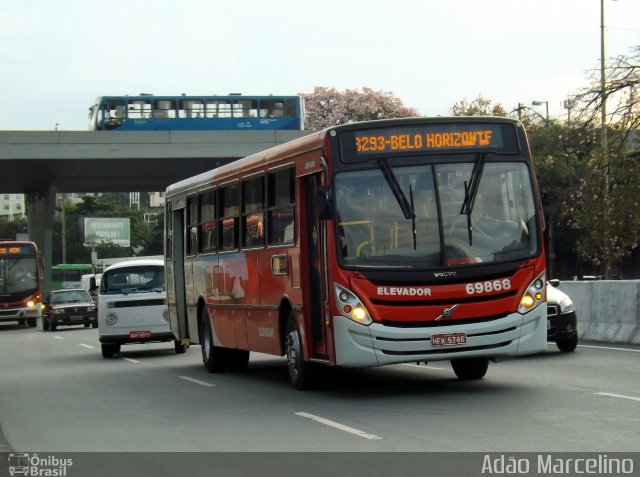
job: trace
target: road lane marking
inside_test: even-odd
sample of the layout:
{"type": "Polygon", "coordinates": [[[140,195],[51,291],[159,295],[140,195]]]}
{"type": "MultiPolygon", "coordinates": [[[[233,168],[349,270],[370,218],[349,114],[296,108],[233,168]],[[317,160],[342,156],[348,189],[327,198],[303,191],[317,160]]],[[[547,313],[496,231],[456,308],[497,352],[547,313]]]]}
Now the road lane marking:
{"type": "Polygon", "coordinates": [[[636,397],[628,396],[617,394],[601,392],[597,392],[599,393],[595,393],[596,395],[612,397],[637,401],[640,402],[640,398],[636,397]]]}
{"type": "Polygon", "coordinates": [[[90,349],[96,349],[92,346],[87,344],[79,343],[79,346],[90,349]]]}
{"type": "Polygon", "coordinates": [[[54,335],[54,338],[61,340],[64,340],[64,338],[60,336],[56,335],[54,335]]]}
{"type": "Polygon", "coordinates": [[[360,437],[371,440],[377,440],[382,439],[382,437],[359,430],[330,420],[304,412],[297,412],[294,414],[320,423],[343,431],[349,433],[353,434],[360,437]]]}
{"type": "Polygon", "coordinates": [[[123,360],[133,363],[141,363],[139,362],[141,361],[130,358],[125,358],[127,357],[121,359],[123,359],[123,360]]]}
{"type": "Polygon", "coordinates": [[[196,379],[186,376],[180,376],[178,377],[182,379],[191,382],[204,386],[209,387],[214,387],[217,385],[209,383],[196,379]]]}
{"type": "Polygon", "coordinates": [[[635,352],[640,353],[640,349],[629,349],[614,347],[601,346],[587,345],[578,345],[578,347],[590,348],[599,349],[613,350],[620,351],[635,352]]]}

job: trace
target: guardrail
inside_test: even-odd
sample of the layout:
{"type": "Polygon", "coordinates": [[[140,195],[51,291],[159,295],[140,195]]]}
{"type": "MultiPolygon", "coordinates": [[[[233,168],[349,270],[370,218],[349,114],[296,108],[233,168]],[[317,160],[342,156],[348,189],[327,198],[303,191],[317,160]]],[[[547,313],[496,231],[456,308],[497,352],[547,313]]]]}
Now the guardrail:
{"type": "Polygon", "coordinates": [[[614,343],[640,345],[640,280],[597,280],[595,281],[561,281],[558,288],[570,296],[575,305],[578,322],[578,331],[580,339],[614,343]]]}

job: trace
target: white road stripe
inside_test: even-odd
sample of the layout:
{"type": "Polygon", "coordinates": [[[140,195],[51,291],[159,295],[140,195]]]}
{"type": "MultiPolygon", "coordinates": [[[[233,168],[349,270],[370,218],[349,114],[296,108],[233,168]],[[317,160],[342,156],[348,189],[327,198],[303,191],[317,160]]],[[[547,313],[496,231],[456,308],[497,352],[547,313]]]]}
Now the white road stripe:
{"type": "Polygon", "coordinates": [[[214,387],[217,385],[209,383],[196,379],[186,376],[180,376],[178,377],[187,381],[195,383],[203,386],[210,387],[214,387]]]}
{"type": "Polygon", "coordinates": [[[79,343],[79,346],[84,347],[90,349],[94,349],[94,347],[93,346],[81,343],[79,343]]]}
{"type": "Polygon", "coordinates": [[[61,340],[64,340],[64,338],[60,336],[56,335],[54,335],[54,338],[61,340]]]}
{"type": "Polygon", "coordinates": [[[382,439],[382,437],[368,433],[327,419],[304,412],[296,412],[295,414],[299,416],[307,418],[331,427],[347,432],[366,439],[373,440],[382,439]]]}
{"type": "Polygon", "coordinates": [[[614,347],[601,346],[587,345],[577,345],[580,347],[588,348],[603,349],[620,351],[635,352],[640,353],[640,349],[630,349],[614,347]]]}
{"type": "Polygon", "coordinates": [[[133,363],[140,363],[140,361],[130,358],[128,358],[124,357],[126,358],[122,358],[123,360],[133,363]]]}
{"type": "Polygon", "coordinates": [[[623,399],[626,399],[640,402],[640,398],[636,397],[622,395],[610,393],[600,392],[594,394],[596,394],[596,395],[612,397],[623,399]]]}

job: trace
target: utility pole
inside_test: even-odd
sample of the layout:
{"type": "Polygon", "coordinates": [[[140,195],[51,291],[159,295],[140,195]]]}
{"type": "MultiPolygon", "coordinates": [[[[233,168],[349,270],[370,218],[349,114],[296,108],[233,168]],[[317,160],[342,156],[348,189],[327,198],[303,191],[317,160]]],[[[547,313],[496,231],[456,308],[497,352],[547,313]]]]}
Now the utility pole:
{"type": "MultiPolygon", "coordinates": [[[[609,177],[608,144],[607,123],[606,102],[607,98],[606,87],[605,48],[605,30],[604,7],[604,0],[600,0],[601,5],[600,44],[601,63],[600,68],[601,108],[601,145],[604,168],[604,192],[603,197],[605,204],[607,216],[609,215],[609,177]]],[[[606,255],[609,248],[609,230],[605,228],[604,238],[605,262],[605,278],[610,278],[612,271],[612,266],[611,259],[606,255]]]]}

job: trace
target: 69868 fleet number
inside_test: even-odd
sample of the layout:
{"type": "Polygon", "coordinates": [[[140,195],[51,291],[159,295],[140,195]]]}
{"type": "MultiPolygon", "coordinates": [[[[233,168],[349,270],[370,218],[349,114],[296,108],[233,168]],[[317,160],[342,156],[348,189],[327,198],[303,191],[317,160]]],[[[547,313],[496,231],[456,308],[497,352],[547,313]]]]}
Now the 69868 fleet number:
{"type": "Polygon", "coordinates": [[[469,295],[502,291],[503,290],[511,290],[511,284],[510,279],[506,278],[507,279],[470,283],[466,284],[466,291],[469,295]]]}

